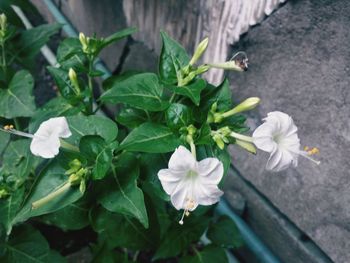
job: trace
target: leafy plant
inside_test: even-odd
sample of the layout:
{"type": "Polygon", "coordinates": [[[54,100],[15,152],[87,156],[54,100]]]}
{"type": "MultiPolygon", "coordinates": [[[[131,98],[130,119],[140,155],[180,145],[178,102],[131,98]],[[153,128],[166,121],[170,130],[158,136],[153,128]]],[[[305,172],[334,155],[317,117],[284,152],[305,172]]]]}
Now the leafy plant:
{"type": "MultiPolygon", "coordinates": [[[[242,245],[238,230],[229,218],[217,218],[213,215],[214,207],[222,193],[217,186],[227,174],[231,162],[226,146],[235,143],[251,152],[256,152],[251,137],[241,135],[249,129],[244,125],[245,117],[239,114],[256,106],[260,100],[255,98],[233,107],[228,80],[217,86],[207,83],[200,75],[213,67],[220,67],[220,64],[195,64],[206,48],[207,39],[201,43],[192,57],[188,55],[183,47],[165,33],[161,32],[163,46],[160,56],[158,73],[142,73],[113,76],[104,81],[102,95],[96,95],[96,79],[105,73],[94,69],[95,62],[102,49],[136,31],[132,28],[118,32],[106,38],[88,37],[81,33],[78,38],[66,38],[60,44],[57,51],[58,67],[46,67],[56,83],[59,95],[40,108],[36,108],[32,94],[34,83],[33,78],[26,68],[48,38],[59,29],[59,25],[45,25],[27,31],[19,30],[9,24],[2,15],[0,45],[2,49],[0,83],[0,114],[4,125],[0,134],[1,167],[0,172],[0,203],[1,247],[0,260],[6,262],[48,262],[59,262],[65,260],[51,250],[42,235],[30,224],[35,221],[56,226],[64,230],[75,230],[87,227],[98,235],[92,247],[94,262],[124,262],[141,259],[143,255],[154,260],[176,259],[180,262],[212,262],[213,258],[227,263],[224,248],[234,248],[242,245]],[[184,178],[197,178],[204,186],[200,193],[183,196],[180,204],[178,195],[187,184],[173,186],[168,184],[172,175],[180,176],[180,170],[172,169],[174,165],[185,167],[191,161],[194,166],[183,174],[184,178]],[[118,106],[114,118],[107,118],[100,109],[106,105],[118,106]],[[211,244],[204,243],[201,238],[206,232],[211,244]],[[181,150],[184,156],[176,157],[181,150]],[[18,136],[29,137],[22,140],[18,136]]],[[[231,69],[244,71],[235,61],[231,69]]]]}

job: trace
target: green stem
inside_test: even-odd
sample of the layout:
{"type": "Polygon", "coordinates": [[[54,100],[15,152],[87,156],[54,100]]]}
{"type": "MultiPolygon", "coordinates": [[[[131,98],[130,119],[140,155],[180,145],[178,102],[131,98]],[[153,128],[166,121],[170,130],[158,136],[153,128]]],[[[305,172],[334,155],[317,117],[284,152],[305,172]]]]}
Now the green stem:
{"type": "Polygon", "coordinates": [[[16,130],[20,130],[19,131],[21,130],[18,118],[14,118],[13,120],[15,124],[16,130]]]}
{"type": "Polygon", "coordinates": [[[69,189],[71,185],[70,182],[66,182],[56,190],[53,192],[52,192],[43,198],[40,199],[32,203],[32,210],[37,209],[41,207],[57,197],[61,195],[69,189]]]}
{"type": "Polygon", "coordinates": [[[171,104],[174,100],[176,95],[177,94],[173,93],[169,101],[171,104]]]}
{"type": "Polygon", "coordinates": [[[192,139],[190,142],[191,152],[195,159],[196,159],[196,148],[194,143],[192,139]]]}
{"type": "Polygon", "coordinates": [[[7,66],[7,65],[5,53],[5,44],[3,40],[0,45],[1,45],[2,55],[2,59],[1,66],[5,76],[6,78],[7,66]]]}
{"type": "Polygon", "coordinates": [[[93,86],[92,77],[90,76],[92,72],[93,68],[94,57],[93,59],[92,55],[90,58],[89,56],[89,64],[88,81],[88,86],[90,95],[89,100],[89,108],[88,112],[91,113],[92,113],[93,109],[93,86]]]}

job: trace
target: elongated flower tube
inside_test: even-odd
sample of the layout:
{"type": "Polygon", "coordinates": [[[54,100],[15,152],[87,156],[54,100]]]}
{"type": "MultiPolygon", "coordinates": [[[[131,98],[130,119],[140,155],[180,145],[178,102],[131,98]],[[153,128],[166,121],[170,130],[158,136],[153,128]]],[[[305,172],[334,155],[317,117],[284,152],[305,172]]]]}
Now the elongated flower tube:
{"type": "Polygon", "coordinates": [[[162,169],[157,173],[165,192],[171,196],[171,203],[177,210],[184,209],[184,212],[179,223],[183,224],[184,215],[189,215],[189,212],[194,210],[199,205],[211,205],[218,202],[223,192],[217,187],[222,178],[224,170],[223,165],[217,158],[206,158],[198,162],[191,152],[183,146],[179,146],[175,151],[169,160],[168,169],[162,169]]]}
{"type": "Polygon", "coordinates": [[[281,171],[286,169],[291,166],[297,167],[298,162],[298,158],[300,155],[312,161],[317,164],[321,163],[313,159],[309,156],[319,151],[315,148],[310,151],[306,151],[300,150],[300,141],[298,137],[297,130],[298,130],[290,116],[282,112],[276,111],[274,112],[270,112],[264,120],[264,123],[257,128],[253,133],[254,143],[258,149],[270,153],[270,157],[266,165],[266,170],[277,171],[281,171]]]}
{"type": "MultiPolygon", "coordinates": [[[[19,131],[15,130],[12,125],[8,125],[3,128],[0,128],[0,130],[20,136],[32,138],[30,149],[33,154],[45,158],[53,158],[59,153],[59,149],[63,141],[60,141],[60,138],[67,138],[71,136],[71,132],[68,125],[67,121],[65,117],[56,117],[43,122],[39,127],[37,131],[33,134],[26,133],[19,131]]],[[[74,147],[67,143],[63,143],[67,146],[74,147]]]]}

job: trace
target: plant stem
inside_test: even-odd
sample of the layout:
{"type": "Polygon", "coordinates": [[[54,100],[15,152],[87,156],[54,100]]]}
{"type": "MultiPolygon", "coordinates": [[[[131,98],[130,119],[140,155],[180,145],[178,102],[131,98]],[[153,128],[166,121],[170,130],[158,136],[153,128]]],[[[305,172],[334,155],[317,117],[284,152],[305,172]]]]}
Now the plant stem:
{"type": "Polygon", "coordinates": [[[91,114],[93,111],[93,84],[91,75],[93,67],[94,58],[95,57],[89,56],[89,64],[88,81],[88,86],[90,95],[89,100],[89,108],[88,112],[91,114]]]}
{"type": "Polygon", "coordinates": [[[196,148],[194,143],[192,139],[190,142],[191,152],[195,159],[196,159],[196,148]]]}
{"type": "Polygon", "coordinates": [[[6,79],[7,67],[7,65],[5,53],[5,44],[3,40],[0,44],[1,46],[2,54],[1,52],[2,56],[2,59],[1,66],[4,73],[6,79]]]}
{"type": "Polygon", "coordinates": [[[37,209],[41,207],[49,202],[59,196],[65,192],[69,189],[71,185],[68,181],[65,183],[56,190],[53,192],[52,192],[46,196],[32,203],[32,210],[37,209]]]}

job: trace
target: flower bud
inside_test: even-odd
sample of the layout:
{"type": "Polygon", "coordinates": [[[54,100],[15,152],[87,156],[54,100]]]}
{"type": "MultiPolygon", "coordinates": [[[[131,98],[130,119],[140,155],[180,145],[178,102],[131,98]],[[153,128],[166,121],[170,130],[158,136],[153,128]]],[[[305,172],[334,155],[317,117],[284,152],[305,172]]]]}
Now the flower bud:
{"type": "Polygon", "coordinates": [[[208,63],[207,65],[211,68],[215,68],[229,70],[237,71],[241,72],[245,70],[235,61],[225,61],[227,62],[219,63],[208,63]]]}
{"type": "Polygon", "coordinates": [[[245,100],[241,103],[235,107],[233,109],[222,114],[222,117],[225,118],[229,117],[235,114],[253,109],[259,104],[260,100],[260,98],[256,97],[252,97],[245,100]]]}
{"type": "Polygon", "coordinates": [[[73,86],[76,93],[77,94],[81,93],[80,92],[79,82],[78,81],[76,71],[75,73],[74,69],[70,68],[69,71],[68,76],[69,74],[69,78],[73,86]]]}
{"type": "Polygon", "coordinates": [[[251,143],[244,141],[236,139],[236,144],[243,148],[249,152],[255,154],[256,154],[256,148],[253,143],[251,143]]]}
{"type": "Polygon", "coordinates": [[[200,42],[195,51],[195,52],[192,57],[189,63],[189,65],[194,65],[202,55],[206,49],[208,45],[208,42],[209,40],[207,36],[205,39],[200,42]]]}
{"type": "Polygon", "coordinates": [[[84,53],[88,53],[88,50],[89,38],[85,38],[87,37],[84,35],[85,34],[81,32],[79,35],[79,39],[82,46],[82,49],[84,53]]]}
{"type": "Polygon", "coordinates": [[[0,192],[0,199],[7,197],[9,194],[7,190],[5,189],[1,189],[0,192]]]}
{"type": "Polygon", "coordinates": [[[81,163],[78,159],[73,159],[75,160],[72,160],[69,164],[70,169],[65,172],[66,175],[71,175],[69,174],[75,173],[80,169],[82,164],[81,163]]]}
{"type": "Polygon", "coordinates": [[[3,12],[0,16],[0,30],[2,31],[6,31],[7,25],[7,18],[5,14],[3,12]]]}
{"type": "Polygon", "coordinates": [[[225,144],[221,135],[216,133],[217,134],[212,135],[214,136],[212,137],[215,142],[220,149],[223,150],[225,146],[225,144]]]}

